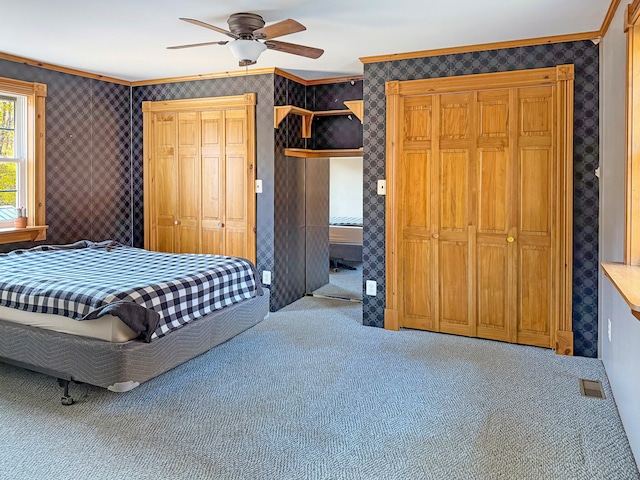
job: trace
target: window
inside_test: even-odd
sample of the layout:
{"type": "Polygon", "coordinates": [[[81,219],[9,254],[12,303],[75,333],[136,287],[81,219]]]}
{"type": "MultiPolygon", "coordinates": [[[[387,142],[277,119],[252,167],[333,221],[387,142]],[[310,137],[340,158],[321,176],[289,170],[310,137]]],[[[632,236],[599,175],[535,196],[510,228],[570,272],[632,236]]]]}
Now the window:
{"type": "Polygon", "coordinates": [[[27,82],[0,77],[0,243],[6,243],[39,240],[46,239],[45,210],[45,114],[46,84],[27,82]],[[16,215],[16,208],[26,207],[27,228],[15,228],[13,222],[16,215]]]}
{"type": "Polygon", "coordinates": [[[0,227],[9,227],[13,225],[13,220],[16,216],[17,208],[26,207],[27,203],[27,149],[26,96],[18,95],[12,96],[0,91],[0,227]]]}

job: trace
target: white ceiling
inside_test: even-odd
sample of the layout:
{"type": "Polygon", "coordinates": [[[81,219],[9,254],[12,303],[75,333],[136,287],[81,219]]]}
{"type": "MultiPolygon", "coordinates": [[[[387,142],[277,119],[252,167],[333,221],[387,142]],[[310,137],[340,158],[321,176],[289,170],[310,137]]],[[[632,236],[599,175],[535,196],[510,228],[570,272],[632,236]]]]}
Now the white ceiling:
{"type": "Polygon", "coordinates": [[[273,51],[263,52],[254,68],[278,67],[308,80],[363,74],[362,57],[593,31],[599,30],[609,7],[610,0],[339,0],[241,0],[227,1],[205,0],[0,0],[0,9],[3,18],[0,33],[0,52],[61,66],[130,81],[214,73],[241,69],[227,47],[216,45],[180,50],[166,50],[168,46],[230,39],[222,34],[178,20],[182,17],[195,18],[228,30],[226,20],[231,13],[247,11],[262,15],[267,25],[291,17],[307,27],[305,31],[277,39],[325,49],[324,55],[316,60],[273,51]]]}

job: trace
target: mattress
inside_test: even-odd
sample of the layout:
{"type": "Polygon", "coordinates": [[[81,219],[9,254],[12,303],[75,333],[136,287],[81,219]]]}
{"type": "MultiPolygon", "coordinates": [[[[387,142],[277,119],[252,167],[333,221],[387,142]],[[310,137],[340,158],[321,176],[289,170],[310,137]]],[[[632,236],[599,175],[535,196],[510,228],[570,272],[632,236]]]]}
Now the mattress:
{"type": "Polygon", "coordinates": [[[0,305],[25,311],[66,316],[80,321],[91,321],[109,314],[119,317],[125,324],[148,342],[212,311],[260,294],[261,285],[256,276],[255,267],[246,259],[213,255],[177,254],[154,252],[122,245],[112,241],[99,242],[80,241],[70,245],[46,245],[0,254],[0,305]]]}
{"type": "Polygon", "coordinates": [[[363,231],[362,227],[352,226],[329,226],[329,243],[346,243],[363,245],[363,231]]]}
{"type": "Polygon", "coordinates": [[[44,329],[62,333],[92,338],[110,342],[124,342],[137,338],[137,334],[117,317],[112,315],[106,315],[95,320],[79,321],[60,315],[30,312],[8,307],[0,306],[0,319],[10,322],[44,329]]]}

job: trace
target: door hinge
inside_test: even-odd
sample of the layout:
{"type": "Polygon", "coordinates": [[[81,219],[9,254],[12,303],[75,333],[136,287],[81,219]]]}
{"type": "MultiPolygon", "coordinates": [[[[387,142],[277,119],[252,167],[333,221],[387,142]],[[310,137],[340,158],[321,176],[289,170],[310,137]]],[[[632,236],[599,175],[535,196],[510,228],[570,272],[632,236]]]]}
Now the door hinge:
{"type": "Polygon", "coordinates": [[[252,228],[252,230],[254,234],[257,233],[257,230],[255,226],[252,228]]]}

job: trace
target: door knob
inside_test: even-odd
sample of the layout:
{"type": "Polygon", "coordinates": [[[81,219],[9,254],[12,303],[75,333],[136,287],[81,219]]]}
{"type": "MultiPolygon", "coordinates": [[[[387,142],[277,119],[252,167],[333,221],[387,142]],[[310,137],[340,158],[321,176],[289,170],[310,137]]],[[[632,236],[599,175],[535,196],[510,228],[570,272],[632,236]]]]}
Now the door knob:
{"type": "Polygon", "coordinates": [[[433,235],[432,233],[432,237],[435,239],[438,239],[439,238],[439,234],[435,233],[433,235]]]}
{"type": "Polygon", "coordinates": [[[507,238],[507,242],[510,243],[514,242],[514,237],[510,236],[508,237],[507,238]]]}
{"type": "Polygon", "coordinates": [[[220,228],[224,227],[224,224],[221,222],[219,222],[218,225],[218,227],[222,227],[220,228]]]}
{"type": "Polygon", "coordinates": [[[177,220],[175,220],[174,223],[175,225],[179,225],[181,223],[177,220]]]}

